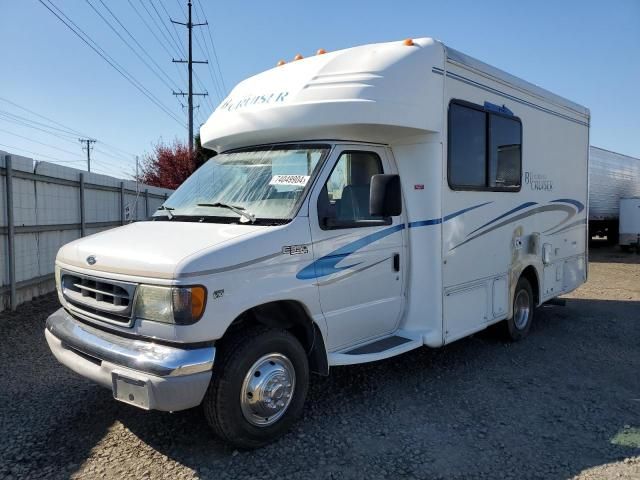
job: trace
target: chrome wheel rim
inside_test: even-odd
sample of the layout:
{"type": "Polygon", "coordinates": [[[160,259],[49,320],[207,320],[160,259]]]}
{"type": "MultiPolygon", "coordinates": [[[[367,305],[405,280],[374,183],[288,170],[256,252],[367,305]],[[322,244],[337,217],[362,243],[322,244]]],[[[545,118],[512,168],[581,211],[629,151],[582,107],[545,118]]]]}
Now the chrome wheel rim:
{"type": "Polygon", "coordinates": [[[270,353],[257,360],[248,371],[243,382],[240,397],[242,412],[246,420],[253,425],[263,427],[273,424],[284,415],[290,405],[295,387],[295,370],[290,360],[284,355],[277,353],[270,353]]]}
{"type": "Polygon", "coordinates": [[[519,330],[523,330],[526,326],[529,320],[530,310],[530,300],[528,292],[525,290],[520,290],[517,295],[514,302],[514,321],[515,327],[519,330]]]}

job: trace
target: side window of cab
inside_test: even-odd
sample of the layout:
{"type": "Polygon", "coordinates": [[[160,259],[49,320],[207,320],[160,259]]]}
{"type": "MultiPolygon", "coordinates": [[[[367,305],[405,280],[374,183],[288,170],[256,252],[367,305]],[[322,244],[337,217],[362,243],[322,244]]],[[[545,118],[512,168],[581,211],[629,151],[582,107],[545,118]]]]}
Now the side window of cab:
{"type": "Polygon", "coordinates": [[[390,219],[370,215],[369,204],[371,177],[375,175],[384,173],[381,159],[375,152],[365,151],[344,151],[339,157],[327,181],[320,192],[318,199],[318,209],[319,223],[322,229],[350,228],[371,226],[390,223],[390,219]]]}

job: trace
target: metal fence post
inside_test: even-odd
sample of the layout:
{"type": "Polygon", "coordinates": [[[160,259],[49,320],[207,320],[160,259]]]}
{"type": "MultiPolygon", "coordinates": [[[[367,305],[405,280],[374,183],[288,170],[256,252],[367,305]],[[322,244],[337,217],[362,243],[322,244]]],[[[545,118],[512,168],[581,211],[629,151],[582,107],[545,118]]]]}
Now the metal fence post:
{"type": "Polygon", "coordinates": [[[149,188],[145,189],[145,220],[148,220],[149,218],[149,188]]]}
{"type": "Polygon", "coordinates": [[[79,177],[79,190],[80,198],[79,196],[80,206],[80,215],[81,233],[81,237],[84,237],[86,234],[86,228],[85,205],[85,187],[84,174],[80,172],[79,177]]]}
{"type": "Polygon", "coordinates": [[[125,224],[124,206],[125,198],[125,193],[124,182],[120,182],[120,224],[123,225],[125,224]]]}
{"type": "Polygon", "coordinates": [[[12,161],[10,154],[5,156],[6,184],[7,231],[9,276],[10,284],[10,307],[11,311],[15,311],[17,307],[16,280],[15,267],[15,233],[13,209],[12,161]]]}

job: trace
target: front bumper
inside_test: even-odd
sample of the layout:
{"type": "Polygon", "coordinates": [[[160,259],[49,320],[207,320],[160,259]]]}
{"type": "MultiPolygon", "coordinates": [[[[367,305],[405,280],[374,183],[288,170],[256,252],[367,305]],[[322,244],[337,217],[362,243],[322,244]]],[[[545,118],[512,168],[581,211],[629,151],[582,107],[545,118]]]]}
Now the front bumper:
{"type": "Polygon", "coordinates": [[[191,348],[187,345],[179,347],[163,345],[146,340],[128,338],[92,327],[75,319],[61,308],[46,320],[45,337],[53,354],[60,362],[79,374],[111,390],[115,399],[146,409],[176,411],[194,407],[201,403],[210,381],[215,354],[215,347],[211,346],[191,348]]]}

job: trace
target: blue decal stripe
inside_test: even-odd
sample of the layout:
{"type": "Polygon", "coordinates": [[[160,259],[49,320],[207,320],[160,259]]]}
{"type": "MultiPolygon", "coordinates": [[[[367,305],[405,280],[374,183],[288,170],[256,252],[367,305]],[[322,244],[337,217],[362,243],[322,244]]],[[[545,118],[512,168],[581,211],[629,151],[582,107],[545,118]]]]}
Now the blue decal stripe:
{"type": "Polygon", "coordinates": [[[357,265],[359,263],[341,267],[336,266],[339,262],[356,251],[370,244],[405,228],[405,224],[400,224],[381,230],[374,233],[347,244],[310,264],[295,275],[299,279],[310,279],[323,277],[357,265]]]}
{"type": "Polygon", "coordinates": [[[409,228],[413,228],[425,226],[434,225],[440,224],[452,219],[469,211],[479,208],[493,202],[486,202],[481,204],[466,208],[452,213],[447,215],[442,218],[431,219],[427,220],[411,222],[408,225],[409,228]]]}
{"type": "MultiPolygon", "coordinates": [[[[344,266],[337,267],[337,264],[344,259],[358,250],[385,237],[402,230],[405,228],[405,224],[399,224],[378,231],[347,244],[342,247],[331,252],[303,268],[295,277],[301,280],[305,280],[324,277],[358,265],[360,262],[344,266]]],[[[408,224],[408,228],[413,228],[431,225],[435,225],[443,223],[467,212],[484,206],[493,202],[484,202],[484,203],[463,209],[452,213],[440,218],[411,222],[408,224]]]]}
{"type": "Polygon", "coordinates": [[[471,235],[481,229],[511,214],[534,205],[537,205],[537,202],[526,202],[493,219],[472,231],[467,235],[471,235]]]}
{"type": "Polygon", "coordinates": [[[419,221],[410,222],[408,225],[408,228],[413,228],[431,225],[436,225],[442,223],[442,219],[440,218],[436,218],[438,219],[434,219],[419,221]]]}
{"type": "Polygon", "coordinates": [[[579,201],[572,199],[557,199],[552,201],[552,202],[557,203],[568,203],[574,205],[578,210],[577,214],[578,213],[580,213],[584,208],[584,204],[579,201]]]}
{"type": "Polygon", "coordinates": [[[494,202],[488,201],[490,202],[487,202],[463,209],[447,215],[443,218],[443,223],[467,212],[481,207],[489,204],[494,202]]]}

